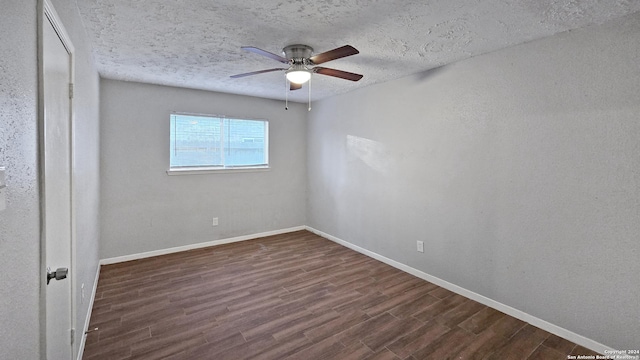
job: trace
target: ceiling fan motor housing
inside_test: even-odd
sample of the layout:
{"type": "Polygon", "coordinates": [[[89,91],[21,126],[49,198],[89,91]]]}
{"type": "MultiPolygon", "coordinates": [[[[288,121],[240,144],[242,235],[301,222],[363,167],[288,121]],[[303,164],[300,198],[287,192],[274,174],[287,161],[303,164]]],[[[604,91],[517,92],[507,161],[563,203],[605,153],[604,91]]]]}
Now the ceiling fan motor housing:
{"type": "Polygon", "coordinates": [[[296,44],[294,45],[290,45],[285,47],[282,51],[286,58],[291,60],[293,64],[298,64],[307,65],[308,59],[312,56],[313,52],[313,48],[309,46],[300,44],[296,44]]]}

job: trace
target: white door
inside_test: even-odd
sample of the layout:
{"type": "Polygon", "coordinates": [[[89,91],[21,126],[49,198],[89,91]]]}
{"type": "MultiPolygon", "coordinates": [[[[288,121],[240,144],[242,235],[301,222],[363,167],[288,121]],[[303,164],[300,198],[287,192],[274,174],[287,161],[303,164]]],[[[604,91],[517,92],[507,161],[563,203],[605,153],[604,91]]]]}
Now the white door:
{"type": "Polygon", "coordinates": [[[70,272],[62,280],[62,270],[57,271],[58,279],[54,278],[46,285],[46,352],[48,360],[72,360],[71,331],[72,327],[71,308],[71,219],[71,106],[70,93],[71,73],[71,56],[58,33],[62,30],[54,28],[47,14],[43,18],[43,90],[44,116],[43,158],[44,180],[43,184],[44,200],[44,237],[46,256],[45,264],[53,272],[59,269],[66,269],[70,272]]]}

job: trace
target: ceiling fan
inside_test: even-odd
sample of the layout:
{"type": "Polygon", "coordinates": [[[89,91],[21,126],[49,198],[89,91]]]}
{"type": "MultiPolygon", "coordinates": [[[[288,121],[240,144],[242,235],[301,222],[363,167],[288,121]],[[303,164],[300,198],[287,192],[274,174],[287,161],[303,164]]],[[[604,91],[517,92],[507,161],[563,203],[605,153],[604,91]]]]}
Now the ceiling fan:
{"type": "Polygon", "coordinates": [[[312,73],[330,76],[353,81],[359,81],[364,75],[318,66],[314,66],[330,61],[349,56],[358,54],[360,52],[349,44],[320,54],[313,55],[313,48],[306,45],[297,44],[286,46],[282,51],[284,57],[255,47],[247,46],[240,47],[241,49],[271,58],[289,66],[288,68],[275,68],[234,75],[230,78],[238,78],[275,71],[285,71],[286,77],[290,84],[290,90],[299,90],[305,82],[309,81],[312,73]]]}

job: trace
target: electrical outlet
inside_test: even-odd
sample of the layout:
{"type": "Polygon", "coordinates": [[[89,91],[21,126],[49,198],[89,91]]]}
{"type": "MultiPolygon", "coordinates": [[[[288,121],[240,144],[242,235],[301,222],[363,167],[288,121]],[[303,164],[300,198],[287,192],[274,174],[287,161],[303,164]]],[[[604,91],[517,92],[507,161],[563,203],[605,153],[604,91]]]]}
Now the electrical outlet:
{"type": "Polygon", "coordinates": [[[417,251],[423,253],[424,251],[424,245],[423,241],[417,241],[417,251]]]}
{"type": "Polygon", "coordinates": [[[212,226],[218,226],[218,218],[216,217],[214,217],[212,222],[212,226]]]}
{"type": "Polygon", "coordinates": [[[85,299],[85,285],[83,282],[81,285],[81,304],[83,304],[85,299]]]}

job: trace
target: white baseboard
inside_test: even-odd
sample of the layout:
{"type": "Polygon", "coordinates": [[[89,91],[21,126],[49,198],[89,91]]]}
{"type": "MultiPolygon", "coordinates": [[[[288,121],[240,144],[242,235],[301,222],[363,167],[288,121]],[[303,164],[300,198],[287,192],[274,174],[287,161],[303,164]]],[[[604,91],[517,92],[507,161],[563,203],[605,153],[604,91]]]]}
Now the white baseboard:
{"type": "Polygon", "coordinates": [[[365,255],[385,263],[398,269],[430,282],[463,296],[516,318],[526,322],[532,325],[582,346],[602,354],[613,349],[607,346],[558,326],[519,310],[441,279],[371,251],[358,246],[336,237],[308,226],[305,226],[307,230],[332,241],[365,255]]]}
{"type": "Polygon", "coordinates": [[[101,265],[105,265],[140,259],[168,254],[190,250],[237,242],[255,239],[268,236],[277,235],[290,232],[305,230],[307,226],[300,226],[283,229],[236,237],[182,246],[146,252],[122,256],[103,259],[99,260],[101,265]]]}
{"type": "Polygon", "coordinates": [[[80,333],[81,337],[81,341],[78,352],[77,360],[82,360],[83,355],[85,347],[88,328],[90,323],[91,316],[96,294],[97,287],[100,273],[100,269],[101,265],[98,264],[95,278],[91,296],[89,301],[88,308],[84,326],[82,332],[80,333]]]}

